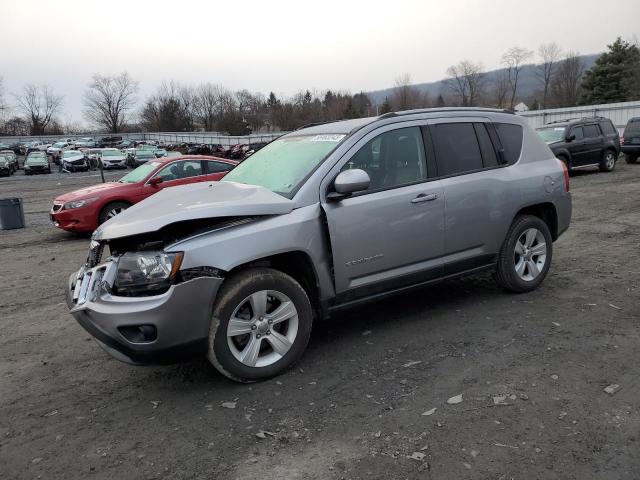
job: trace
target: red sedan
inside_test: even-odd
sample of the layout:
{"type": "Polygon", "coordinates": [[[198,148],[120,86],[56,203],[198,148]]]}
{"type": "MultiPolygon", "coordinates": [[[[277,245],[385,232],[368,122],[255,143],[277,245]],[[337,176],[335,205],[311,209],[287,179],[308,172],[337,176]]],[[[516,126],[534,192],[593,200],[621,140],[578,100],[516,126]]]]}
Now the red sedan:
{"type": "Polygon", "coordinates": [[[156,193],[162,189],[178,185],[206,181],[217,181],[237,165],[237,161],[215,157],[197,156],[185,156],[181,157],[163,158],[147,162],[129,173],[116,182],[109,182],[81,189],[59,196],[54,200],[50,218],[56,226],[67,231],[80,232],[89,232],[95,230],[97,226],[131,206],[156,193]]]}

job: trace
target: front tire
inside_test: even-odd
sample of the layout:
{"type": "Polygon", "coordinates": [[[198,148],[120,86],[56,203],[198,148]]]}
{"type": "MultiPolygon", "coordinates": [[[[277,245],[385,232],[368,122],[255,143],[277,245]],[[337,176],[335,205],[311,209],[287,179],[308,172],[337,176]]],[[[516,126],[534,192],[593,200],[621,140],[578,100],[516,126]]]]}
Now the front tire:
{"type": "Polygon", "coordinates": [[[99,217],[99,224],[101,224],[121,213],[125,210],[130,207],[130,204],[123,202],[113,202],[106,205],[101,211],[99,217]]]}
{"type": "Polygon", "coordinates": [[[495,277],[498,284],[508,291],[520,293],[532,291],[542,283],[548,272],[551,263],[553,246],[551,234],[546,223],[538,217],[530,215],[521,215],[515,219],[508,232],[499,254],[495,277]]]}
{"type": "Polygon", "coordinates": [[[307,293],[297,281],[285,273],[269,268],[255,268],[241,271],[225,280],[214,306],[210,330],[207,357],[214,367],[225,376],[240,382],[251,382],[272,377],[290,367],[300,359],[307,346],[313,324],[313,311],[307,293]]]}
{"type": "Polygon", "coordinates": [[[599,165],[600,171],[605,172],[610,172],[614,170],[616,165],[617,156],[614,150],[609,149],[604,151],[603,157],[599,165]]]}

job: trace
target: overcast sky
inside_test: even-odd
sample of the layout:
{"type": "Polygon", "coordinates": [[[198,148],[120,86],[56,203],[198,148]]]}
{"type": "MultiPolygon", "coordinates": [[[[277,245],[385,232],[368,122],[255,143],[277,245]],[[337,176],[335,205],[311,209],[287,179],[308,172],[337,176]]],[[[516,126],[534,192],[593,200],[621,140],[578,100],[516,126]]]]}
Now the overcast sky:
{"type": "Polygon", "coordinates": [[[291,95],[302,89],[374,90],[392,86],[395,78],[406,71],[415,83],[434,81],[442,78],[447,67],[464,58],[480,62],[489,70],[499,67],[501,54],[513,44],[534,50],[541,42],[556,41],[565,49],[587,54],[600,52],[619,35],[628,40],[640,35],[640,0],[581,0],[577,2],[542,0],[412,0],[374,1],[324,0],[316,2],[281,0],[260,1],[124,0],[0,0],[0,72],[7,92],[18,92],[24,83],[48,84],[65,97],[63,118],[81,120],[82,93],[93,73],[114,74],[126,70],[140,82],[140,97],[153,92],[162,79],[194,84],[209,81],[231,88],[291,95]]]}

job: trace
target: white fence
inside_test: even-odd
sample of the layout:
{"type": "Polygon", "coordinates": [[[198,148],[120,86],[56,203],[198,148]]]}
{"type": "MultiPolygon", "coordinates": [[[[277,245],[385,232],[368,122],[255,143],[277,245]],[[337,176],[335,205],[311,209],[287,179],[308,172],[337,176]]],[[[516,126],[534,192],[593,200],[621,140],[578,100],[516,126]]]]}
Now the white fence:
{"type": "Polygon", "coordinates": [[[251,144],[269,142],[280,136],[287,132],[280,132],[258,133],[245,136],[230,136],[217,132],[155,132],[151,133],[130,133],[110,134],[106,133],[98,134],[70,135],[19,136],[0,136],[0,143],[6,143],[10,144],[15,142],[30,141],[42,141],[46,143],[52,143],[64,138],[76,139],[89,137],[97,139],[107,136],[120,136],[124,139],[129,140],[156,140],[167,143],[190,143],[214,145],[220,144],[226,147],[238,144],[251,144]]]}
{"type": "Polygon", "coordinates": [[[578,118],[599,116],[609,118],[619,130],[624,129],[630,117],[640,117],[640,101],[634,101],[632,102],[627,102],[564,108],[521,112],[517,113],[527,119],[533,128],[538,128],[550,122],[560,120],[571,118],[578,118]]]}

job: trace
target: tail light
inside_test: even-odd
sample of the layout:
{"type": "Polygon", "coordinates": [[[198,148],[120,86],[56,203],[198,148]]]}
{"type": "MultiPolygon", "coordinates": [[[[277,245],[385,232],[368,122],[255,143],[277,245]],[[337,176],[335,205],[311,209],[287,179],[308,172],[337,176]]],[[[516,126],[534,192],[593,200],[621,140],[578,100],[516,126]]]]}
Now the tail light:
{"type": "Polygon", "coordinates": [[[565,181],[565,188],[566,192],[570,192],[570,182],[569,171],[567,166],[564,161],[560,160],[558,160],[560,163],[562,167],[565,181]]]}

